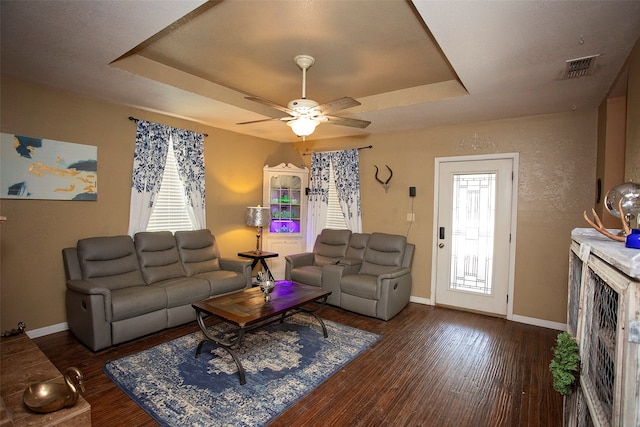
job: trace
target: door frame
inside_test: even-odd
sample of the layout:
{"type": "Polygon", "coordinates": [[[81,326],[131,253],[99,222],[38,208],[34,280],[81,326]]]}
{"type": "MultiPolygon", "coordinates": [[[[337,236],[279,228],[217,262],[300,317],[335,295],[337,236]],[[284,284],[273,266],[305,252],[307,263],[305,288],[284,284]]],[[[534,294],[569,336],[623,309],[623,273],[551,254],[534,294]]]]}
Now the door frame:
{"type": "Polygon", "coordinates": [[[519,165],[519,153],[501,153],[481,155],[472,155],[445,157],[436,157],[434,160],[435,164],[434,171],[434,189],[432,243],[431,296],[430,301],[432,306],[436,304],[436,287],[438,231],[439,189],[440,163],[497,160],[508,159],[512,160],[513,170],[512,195],[511,204],[511,221],[510,228],[511,240],[509,248],[509,260],[507,313],[506,316],[507,320],[513,320],[513,314],[514,289],[515,275],[516,236],[517,224],[517,213],[519,165]]]}

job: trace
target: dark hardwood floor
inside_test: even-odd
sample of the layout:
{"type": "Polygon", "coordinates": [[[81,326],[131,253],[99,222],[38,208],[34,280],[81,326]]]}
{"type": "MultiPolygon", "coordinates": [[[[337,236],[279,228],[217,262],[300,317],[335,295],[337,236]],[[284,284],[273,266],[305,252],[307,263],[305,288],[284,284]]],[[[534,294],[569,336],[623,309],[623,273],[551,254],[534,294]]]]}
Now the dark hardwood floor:
{"type": "MultiPolygon", "coordinates": [[[[383,335],[378,342],[274,420],[270,426],[472,426],[562,426],[562,397],[552,389],[552,379],[548,368],[557,331],[460,311],[412,303],[388,323],[330,307],[323,308],[320,315],[324,318],[383,335]]],[[[95,353],[84,347],[67,331],[38,338],[34,340],[60,371],[76,365],[85,375],[86,399],[92,405],[92,426],[153,426],[158,425],[103,374],[102,367],[106,361],[128,355],[197,330],[196,322],[178,327],[95,353]]]]}

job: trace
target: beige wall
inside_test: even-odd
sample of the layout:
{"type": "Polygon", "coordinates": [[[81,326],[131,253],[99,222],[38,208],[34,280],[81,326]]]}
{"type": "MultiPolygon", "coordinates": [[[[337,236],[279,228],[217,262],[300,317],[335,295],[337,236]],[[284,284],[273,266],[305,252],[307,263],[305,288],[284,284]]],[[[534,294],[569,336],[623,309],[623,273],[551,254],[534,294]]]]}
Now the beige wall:
{"type": "Polygon", "coordinates": [[[2,132],[98,146],[98,201],[92,202],[25,200],[0,200],[0,214],[9,219],[0,226],[0,264],[1,330],[15,328],[18,321],[25,321],[29,330],[66,322],[64,299],[65,281],[61,255],[61,248],[75,245],[78,239],[92,236],[126,234],[128,228],[130,185],[136,125],[127,118],[131,116],[209,134],[205,141],[207,212],[207,225],[217,237],[223,256],[234,256],[239,251],[254,247],[255,231],[243,224],[246,206],[253,206],[262,200],[262,169],[268,158],[272,161],[291,161],[288,157],[281,160],[282,144],[229,132],[157,114],[77,97],[70,94],[3,78],[1,89],[1,128],[2,132]]]}
{"type": "Polygon", "coordinates": [[[628,71],[627,102],[627,121],[626,144],[625,178],[625,182],[632,181],[637,183],[640,182],[640,40],[639,38],[627,61],[628,71]]]}
{"type": "Polygon", "coordinates": [[[363,227],[365,232],[379,231],[406,235],[408,228],[406,214],[411,211],[411,199],[408,195],[408,186],[416,186],[414,206],[416,220],[409,231],[408,240],[416,245],[413,269],[413,297],[431,298],[431,264],[433,243],[434,159],[439,157],[518,152],[520,156],[514,310],[516,315],[564,323],[566,318],[568,263],[568,250],[571,229],[586,226],[581,213],[593,205],[595,174],[597,114],[595,110],[444,127],[416,131],[371,136],[365,139],[326,141],[322,143],[307,142],[302,149],[323,150],[373,145],[373,149],[360,150],[360,162],[363,227]],[[375,164],[386,174],[385,163],[395,171],[387,194],[374,178],[375,164]]]}
{"type": "MultiPolygon", "coordinates": [[[[224,255],[230,256],[254,244],[253,231],[242,224],[245,207],[261,201],[262,165],[297,160],[289,145],[262,140],[134,109],[90,100],[5,78],[2,82],[2,131],[98,146],[99,197],[97,202],[1,200],[0,212],[10,219],[1,226],[1,330],[13,328],[19,320],[25,321],[31,330],[65,322],[64,275],[60,251],[84,237],[127,233],[130,183],[135,126],[127,117],[132,116],[207,133],[205,152],[207,171],[207,223],[217,237],[224,255]]],[[[374,148],[361,151],[361,187],[364,230],[404,234],[417,245],[413,270],[414,284],[412,296],[430,299],[434,188],[433,183],[434,157],[519,152],[520,160],[514,314],[555,322],[564,322],[566,309],[569,233],[574,227],[584,227],[582,211],[591,207],[594,195],[597,114],[595,110],[453,126],[351,139],[326,141],[319,145],[310,141],[298,146],[299,150],[340,149],[370,145],[374,148]],[[385,163],[395,171],[388,194],[373,178],[375,164],[386,174],[385,163]],[[418,194],[413,201],[416,220],[410,229],[405,215],[412,210],[408,186],[415,186],[418,194]]]]}

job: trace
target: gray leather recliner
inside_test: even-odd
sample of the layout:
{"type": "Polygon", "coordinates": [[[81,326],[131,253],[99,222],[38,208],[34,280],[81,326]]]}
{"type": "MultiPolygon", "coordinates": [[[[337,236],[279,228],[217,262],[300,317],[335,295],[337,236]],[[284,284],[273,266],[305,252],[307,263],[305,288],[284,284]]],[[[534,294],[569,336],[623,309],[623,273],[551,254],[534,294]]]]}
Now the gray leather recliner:
{"type": "Polygon", "coordinates": [[[286,279],[310,285],[319,286],[332,292],[327,302],[345,309],[384,320],[389,320],[402,310],[409,302],[412,284],[411,269],[415,245],[407,242],[405,236],[380,233],[350,233],[343,229],[344,234],[338,234],[336,230],[323,230],[314,247],[314,252],[290,255],[286,256],[286,279]],[[342,243],[345,236],[349,236],[346,251],[342,243]],[[319,265],[315,265],[316,260],[319,260],[319,265]]]}

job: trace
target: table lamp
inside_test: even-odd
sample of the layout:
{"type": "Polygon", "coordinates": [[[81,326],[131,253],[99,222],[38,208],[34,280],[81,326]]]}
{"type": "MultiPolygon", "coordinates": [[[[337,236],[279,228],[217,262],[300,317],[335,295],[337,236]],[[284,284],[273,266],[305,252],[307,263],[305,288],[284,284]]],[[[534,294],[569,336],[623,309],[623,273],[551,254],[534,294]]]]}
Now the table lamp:
{"type": "Polygon", "coordinates": [[[261,241],[262,228],[270,226],[270,209],[267,207],[263,207],[259,206],[253,207],[247,207],[246,216],[246,222],[247,226],[252,226],[256,227],[256,252],[261,252],[261,241]]]}

